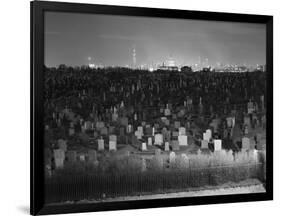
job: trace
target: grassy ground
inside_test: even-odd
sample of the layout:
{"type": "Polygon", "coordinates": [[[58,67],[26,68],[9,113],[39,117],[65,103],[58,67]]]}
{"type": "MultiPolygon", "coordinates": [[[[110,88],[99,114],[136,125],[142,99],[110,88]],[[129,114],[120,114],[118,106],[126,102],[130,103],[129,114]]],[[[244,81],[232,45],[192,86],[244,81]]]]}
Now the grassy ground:
{"type": "Polygon", "coordinates": [[[155,199],[178,198],[188,197],[209,196],[221,195],[240,194],[258,193],[262,193],[266,192],[264,185],[260,181],[256,179],[248,179],[237,183],[231,182],[216,186],[209,186],[193,188],[189,188],[184,190],[173,190],[165,191],[165,193],[151,194],[148,193],[139,195],[122,197],[110,198],[105,198],[101,200],[82,200],[74,202],[75,201],[69,201],[62,203],[55,203],[58,204],[71,204],[94,203],[106,202],[127,201],[140,200],[155,199]]]}

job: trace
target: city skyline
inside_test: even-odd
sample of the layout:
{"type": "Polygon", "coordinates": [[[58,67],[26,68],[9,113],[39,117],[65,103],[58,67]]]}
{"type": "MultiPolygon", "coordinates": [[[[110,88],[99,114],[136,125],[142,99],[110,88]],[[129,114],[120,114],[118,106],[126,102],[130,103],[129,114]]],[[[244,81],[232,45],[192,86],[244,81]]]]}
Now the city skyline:
{"type": "Polygon", "coordinates": [[[93,64],[98,64],[106,66],[131,66],[152,65],[164,62],[169,58],[173,58],[177,65],[194,65],[201,61],[210,65],[215,67],[218,63],[227,64],[250,65],[262,65],[266,64],[265,57],[266,54],[265,49],[266,27],[262,24],[224,22],[181,19],[153,18],[124,16],[102,15],[68,13],[46,12],[45,21],[45,66],[52,67],[62,64],[73,66],[77,66],[93,64]]]}

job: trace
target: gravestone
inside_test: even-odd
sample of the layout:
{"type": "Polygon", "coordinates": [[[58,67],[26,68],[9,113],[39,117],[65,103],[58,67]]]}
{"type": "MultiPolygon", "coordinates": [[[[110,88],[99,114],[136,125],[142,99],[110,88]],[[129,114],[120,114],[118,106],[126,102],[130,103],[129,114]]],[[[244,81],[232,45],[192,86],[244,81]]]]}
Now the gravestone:
{"type": "Polygon", "coordinates": [[[170,150],[169,146],[169,142],[165,142],[165,149],[163,150],[168,151],[170,150]]]}
{"type": "Polygon", "coordinates": [[[175,152],[170,152],[169,157],[169,162],[170,164],[175,163],[176,159],[176,155],[175,152]]]}
{"type": "Polygon", "coordinates": [[[152,144],[152,137],[148,137],[148,145],[151,146],[152,144]]]}
{"type": "Polygon", "coordinates": [[[133,129],[131,124],[130,123],[127,127],[127,133],[132,133],[133,129]]]}
{"type": "Polygon", "coordinates": [[[86,130],[90,130],[91,128],[91,124],[93,124],[89,121],[85,121],[84,124],[85,131],[86,130]]]}
{"type": "Polygon", "coordinates": [[[120,124],[126,127],[128,126],[128,118],[126,117],[122,117],[120,120],[120,124]]]}
{"type": "Polygon", "coordinates": [[[108,128],[109,132],[109,134],[114,134],[115,132],[115,127],[113,126],[109,126],[109,130],[108,128]]]}
{"type": "Polygon", "coordinates": [[[116,141],[109,141],[109,151],[112,151],[110,150],[115,151],[117,150],[117,145],[116,141]]]}
{"type": "Polygon", "coordinates": [[[58,141],[58,145],[59,149],[63,150],[65,153],[67,150],[67,141],[63,139],[59,139],[58,141]]]}
{"type": "Polygon", "coordinates": [[[79,156],[79,160],[83,162],[85,161],[85,156],[86,155],[82,154],[80,155],[79,156]]]}
{"type": "Polygon", "coordinates": [[[203,133],[203,140],[205,140],[209,142],[210,140],[210,135],[207,133],[203,133]]]}
{"type": "Polygon", "coordinates": [[[115,135],[110,135],[109,137],[109,141],[113,141],[117,142],[117,136],[115,135]]]}
{"type": "Polygon", "coordinates": [[[173,137],[178,137],[179,136],[179,132],[175,131],[173,131],[172,134],[173,137]]]}
{"type": "Polygon", "coordinates": [[[142,137],[143,135],[143,127],[142,126],[138,126],[137,129],[137,131],[139,131],[142,137]]]}
{"type": "Polygon", "coordinates": [[[169,119],[166,119],[164,123],[165,123],[166,126],[169,126],[170,124],[170,123],[169,119]]]}
{"type": "Polygon", "coordinates": [[[201,140],[201,148],[204,149],[208,149],[208,141],[206,140],[201,140]]]}
{"type": "Polygon", "coordinates": [[[118,120],[118,114],[117,113],[113,113],[112,116],[112,121],[115,122],[118,120]]]}
{"type": "Polygon", "coordinates": [[[121,127],[119,130],[119,134],[120,136],[124,136],[125,135],[125,131],[124,127],[121,127]]]}
{"type": "Polygon", "coordinates": [[[155,140],[154,144],[157,145],[162,145],[163,143],[163,135],[161,134],[155,134],[155,140]]]}
{"type": "Polygon", "coordinates": [[[251,126],[250,125],[250,117],[248,116],[244,116],[244,119],[243,120],[245,125],[251,126]]]}
{"type": "Polygon", "coordinates": [[[97,152],[94,150],[89,150],[88,153],[88,158],[90,162],[96,162],[97,160],[97,152]]]}
{"type": "Polygon", "coordinates": [[[173,151],[177,151],[180,150],[179,145],[179,141],[177,140],[172,140],[171,146],[173,151]]]}
{"type": "Polygon", "coordinates": [[[251,149],[250,148],[250,139],[247,137],[243,137],[242,140],[242,149],[247,150],[251,149]]]}
{"type": "Polygon", "coordinates": [[[101,135],[108,135],[108,131],[107,127],[103,127],[102,129],[101,127],[100,133],[101,131],[101,135]]]}
{"type": "Polygon", "coordinates": [[[179,135],[186,135],[186,128],[184,127],[180,127],[179,130],[179,135]]]}
{"type": "Polygon", "coordinates": [[[105,127],[105,126],[104,122],[97,122],[96,125],[97,130],[100,130],[105,127]]]}
{"type": "Polygon", "coordinates": [[[232,122],[233,124],[232,117],[227,117],[226,119],[227,123],[227,127],[230,127],[228,128],[233,127],[233,126],[232,122]]]}
{"type": "Polygon", "coordinates": [[[141,150],[143,151],[147,151],[147,146],[145,142],[143,142],[142,145],[141,150]]]}
{"type": "Polygon", "coordinates": [[[66,156],[68,160],[68,162],[76,162],[77,155],[75,150],[74,152],[72,149],[72,151],[68,151],[66,152],[66,156]]]}
{"type": "Polygon", "coordinates": [[[211,129],[207,129],[206,132],[206,133],[209,137],[210,140],[212,137],[212,133],[211,129]]]}
{"type": "Polygon", "coordinates": [[[180,128],[180,122],[179,121],[175,121],[174,123],[174,127],[177,129],[180,128]]]}
{"type": "Polygon", "coordinates": [[[58,168],[63,168],[64,164],[65,155],[65,151],[64,151],[61,149],[55,149],[53,150],[54,154],[55,167],[58,168]]]}
{"type": "Polygon", "coordinates": [[[100,151],[104,150],[104,141],[101,137],[101,139],[98,139],[98,150],[100,151]]]}
{"type": "Polygon", "coordinates": [[[136,132],[135,130],[135,135],[137,138],[138,139],[142,139],[142,133],[141,132],[137,130],[136,132]]]}
{"type": "Polygon", "coordinates": [[[146,135],[151,136],[152,136],[152,128],[150,127],[146,128],[145,131],[146,135]]]}
{"type": "Polygon", "coordinates": [[[186,135],[182,135],[178,136],[179,145],[182,146],[187,146],[188,144],[188,140],[186,135]]]}
{"type": "Polygon", "coordinates": [[[219,139],[215,139],[214,142],[214,151],[221,151],[222,147],[222,141],[219,139]]]}
{"type": "Polygon", "coordinates": [[[170,141],[171,139],[171,131],[167,131],[164,136],[164,140],[166,141],[170,141]]]}
{"type": "Polygon", "coordinates": [[[248,114],[252,114],[255,110],[254,107],[254,103],[251,101],[249,101],[247,105],[248,110],[248,114]]]}
{"type": "Polygon", "coordinates": [[[164,111],[164,115],[166,116],[170,116],[171,114],[171,112],[169,108],[166,108],[164,111]]]}
{"type": "Polygon", "coordinates": [[[73,128],[69,128],[69,136],[73,136],[75,133],[75,129],[73,128]]]}

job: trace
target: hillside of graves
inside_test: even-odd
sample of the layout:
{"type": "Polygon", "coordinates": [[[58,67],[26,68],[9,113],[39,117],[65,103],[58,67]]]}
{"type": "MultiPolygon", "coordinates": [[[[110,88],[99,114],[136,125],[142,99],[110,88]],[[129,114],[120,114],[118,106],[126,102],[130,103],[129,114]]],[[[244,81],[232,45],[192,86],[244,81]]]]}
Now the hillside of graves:
{"type": "Polygon", "coordinates": [[[134,70],[126,68],[115,68],[93,69],[61,66],[57,68],[45,68],[44,121],[45,126],[44,145],[45,152],[46,198],[49,202],[90,199],[99,200],[107,197],[130,196],[151,193],[165,193],[171,191],[203,187],[207,185],[218,185],[230,182],[239,182],[246,179],[257,179],[264,183],[264,177],[266,138],[266,79],[264,72],[232,73],[197,72],[193,73],[173,72],[151,72],[144,70],[134,70]]]}

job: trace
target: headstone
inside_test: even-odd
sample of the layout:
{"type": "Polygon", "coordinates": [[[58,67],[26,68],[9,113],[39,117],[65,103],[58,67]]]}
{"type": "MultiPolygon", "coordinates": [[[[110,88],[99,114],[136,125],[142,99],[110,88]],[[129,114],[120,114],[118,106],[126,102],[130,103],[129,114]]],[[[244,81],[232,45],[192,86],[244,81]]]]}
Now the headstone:
{"type": "Polygon", "coordinates": [[[130,123],[127,127],[127,133],[132,133],[133,129],[131,124],[130,123]]]}
{"type": "Polygon", "coordinates": [[[120,124],[127,127],[128,125],[128,118],[126,117],[122,117],[120,120],[120,124]]]}
{"type": "Polygon", "coordinates": [[[68,160],[68,162],[76,162],[77,155],[75,150],[74,152],[72,149],[72,151],[68,151],[66,152],[66,156],[68,160]]]}
{"type": "Polygon", "coordinates": [[[205,140],[209,142],[210,139],[210,135],[207,133],[203,133],[203,140],[205,140]]]}
{"type": "Polygon", "coordinates": [[[152,137],[148,137],[148,145],[151,146],[152,144],[152,137]]]}
{"type": "Polygon", "coordinates": [[[227,117],[226,119],[227,123],[227,127],[230,127],[228,128],[233,127],[232,122],[233,124],[232,117],[227,117]]]}
{"type": "Polygon", "coordinates": [[[250,126],[250,117],[248,116],[244,116],[244,124],[250,126]]]}
{"type": "Polygon", "coordinates": [[[182,146],[187,146],[188,144],[188,140],[186,135],[182,135],[178,136],[179,145],[182,146]]]}
{"type": "Polygon", "coordinates": [[[171,139],[171,131],[167,131],[164,135],[164,140],[166,141],[170,141],[171,139]]]}
{"type": "Polygon", "coordinates": [[[171,112],[169,108],[166,108],[164,111],[164,115],[166,116],[170,116],[171,114],[171,112]]]}
{"type": "Polygon", "coordinates": [[[86,121],[85,120],[84,125],[85,130],[90,130],[91,128],[91,121],[86,121]]]}
{"type": "Polygon", "coordinates": [[[109,150],[112,151],[110,150],[116,151],[117,149],[117,145],[116,141],[109,141],[109,150]]]}
{"type": "Polygon", "coordinates": [[[169,142],[165,142],[165,151],[169,151],[170,150],[169,146],[169,142]]]}
{"type": "Polygon", "coordinates": [[[136,132],[135,130],[135,135],[137,138],[138,139],[142,139],[142,133],[141,132],[137,130],[136,132]]]}
{"type": "Polygon", "coordinates": [[[147,127],[145,130],[145,134],[149,136],[152,136],[152,128],[151,127],[147,127]]]}
{"type": "Polygon", "coordinates": [[[118,120],[118,114],[117,113],[113,113],[112,116],[112,121],[115,122],[118,120]]]}
{"type": "Polygon", "coordinates": [[[142,126],[138,126],[137,129],[141,134],[142,136],[143,134],[143,127],[142,126]]]}
{"type": "Polygon", "coordinates": [[[126,135],[125,134],[125,130],[124,127],[120,127],[119,131],[119,135],[122,136],[126,135]]]}
{"type": "Polygon", "coordinates": [[[208,141],[206,140],[201,140],[201,148],[204,149],[208,149],[208,141]]]}
{"type": "Polygon", "coordinates": [[[173,151],[177,151],[180,150],[179,145],[179,141],[177,140],[172,140],[171,146],[173,151]]]}
{"type": "Polygon", "coordinates": [[[73,136],[75,133],[75,129],[73,128],[69,128],[69,136],[73,136]]]}
{"type": "Polygon", "coordinates": [[[153,144],[158,145],[162,145],[163,143],[163,135],[161,134],[155,134],[155,143],[153,144]]]}
{"type": "Polygon", "coordinates": [[[100,151],[104,150],[104,141],[101,137],[101,139],[98,139],[98,150],[100,151]]]}
{"type": "Polygon", "coordinates": [[[117,136],[115,135],[110,135],[109,137],[109,141],[113,141],[117,142],[117,136]]]}
{"type": "Polygon", "coordinates": [[[97,122],[96,125],[97,130],[99,130],[105,127],[105,126],[104,122],[97,122]]]}
{"type": "Polygon", "coordinates": [[[114,134],[115,132],[115,127],[113,126],[109,126],[109,130],[108,128],[109,132],[109,134],[114,134]]]}
{"type": "Polygon", "coordinates": [[[94,162],[98,161],[97,160],[97,152],[94,150],[90,150],[89,149],[88,154],[89,161],[94,162]]]}
{"type": "Polygon", "coordinates": [[[179,130],[179,135],[186,135],[186,128],[184,127],[180,127],[179,130]]]}
{"type": "Polygon", "coordinates": [[[169,162],[170,164],[175,163],[176,159],[176,155],[175,152],[171,152],[169,155],[169,162]]]}
{"type": "Polygon", "coordinates": [[[86,155],[83,154],[79,155],[79,160],[83,162],[84,160],[85,162],[85,156],[86,155]]]}
{"type": "Polygon", "coordinates": [[[141,150],[143,151],[147,151],[147,146],[145,142],[143,142],[142,145],[141,150]]]}
{"type": "Polygon", "coordinates": [[[62,139],[59,139],[58,141],[58,145],[59,149],[63,150],[65,153],[67,150],[67,141],[62,139]]]}
{"type": "Polygon", "coordinates": [[[222,141],[219,139],[215,139],[214,142],[214,151],[221,151],[222,147],[222,141]]]}
{"type": "Polygon", "coordinates": [[[172,134],[173,137],[178,137],[179,136],[179,132],[175,131],[173,131],[172,134]]]}
{"type": "Polygon", "coordinates": [[[101,130],[101,134],[104,135],[108,135],[108,131],[107,127],[103,127],[101,130]]]}
{"type": "Polygon", "coordinates": [[[209,137],[210,140],[212,137],[212,133],[211,129],[207,129],[206,132],[209,137]]]}
{"type": "Polygon", "coordinates": [[[254,107],[254,103],[251,101],[249,101],[247,105],[248,109],[248,114],[252,114],[255,110],[254,107]]]}
{"type": "Polygon", "coordinates": [[[65,155],[65,151],[64,151],[61,149],[56,149],[55,148],[54,153],[55,167],[58,168],[63,168],[64,164],[65,155]]]}
{"type": "Polygon", "coordinates": [[[178,129],[179,127],[180,129],[180,122],[179,121],[175,121],[174,123],[174,127],[178,129]]]}
{"type": "Polygon", "coordinates": [[[242,140],[242,149],[247,150],[251,149],[250,148],[250,139],[247,137],[243,137],[242,140]]]}

